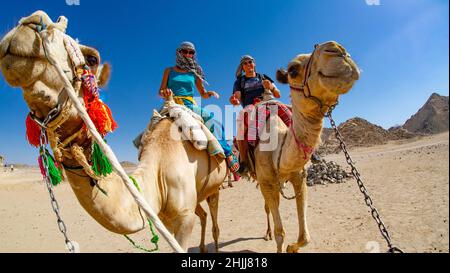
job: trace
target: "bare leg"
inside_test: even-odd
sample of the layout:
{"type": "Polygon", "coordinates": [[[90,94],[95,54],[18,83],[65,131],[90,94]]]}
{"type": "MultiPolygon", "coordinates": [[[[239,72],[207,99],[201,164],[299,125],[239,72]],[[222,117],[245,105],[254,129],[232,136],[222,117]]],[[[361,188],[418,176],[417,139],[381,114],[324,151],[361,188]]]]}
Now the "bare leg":
{"type": "Polygon", "coordinates": [[[266,213],[267,219],[267,229],[266,234],[264,238],[264,240],[269,241],[267,240],[272,240],[272,233],[270,223],[270,211],[269,207],[265,202],[265,204],[264,208],[266,213]]]}
{"type": "Polygon", "coordinates": [[[306,212],[307,206],[306,202],[308,197],[306,196],[307,192],[306,177],[303,177],[300,173],[296,173],[290,180],[293,185],[295,192],[297,196],[296,201],[298,218],[299,230],[299,235],[296,243],[289,244],[286,251],[289,253],[296,253],[300,247],[306,246],[310,240],[310,236],[308,230],[306,220],[306,212]]]}
{"type": "Polygon", "coordinates": [[[280,253],[282,252],[285,234],[282,224],[282,222],[279,211],[279,199],[280,195],[279,194],[278,185],[275,185],[273,181],[272,183],[265,181],[260,181],[260,188],[263,195],[266,203],[269,207],[271,213],[272,213],[274,224],[274,232],[275,238],[277,245],[277,252],[280,253]]]}
{"type": "Polygon", "coordinates": [[[201,207],[200,203],[198,203],[196,208],[195,213],[200,219],[201,227],[201,239],[199,247],[201,253],[207,253],[207,249],[205,246],[205,236],[206,228],[207,214],[203,208],[201,207]]]}
{"type": "Polygon", "coordinates": [[[207,202],[210,210],[212,221],[212,232],[214,240],[216,253],[219,251],[218,239],[219,237],[220,231],[218,223],[218,208],[219,196],[219,192],[217,192],[207,198],[207,202]]]}

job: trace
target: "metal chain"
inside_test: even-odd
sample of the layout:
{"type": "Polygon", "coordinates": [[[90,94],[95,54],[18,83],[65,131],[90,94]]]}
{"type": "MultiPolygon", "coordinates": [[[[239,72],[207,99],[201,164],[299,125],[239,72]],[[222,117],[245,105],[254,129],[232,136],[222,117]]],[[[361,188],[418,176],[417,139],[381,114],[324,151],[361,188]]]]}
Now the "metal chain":
{"type": "Polygon", "coordinates": [[[59,205],[56,199],[53,191],[48,168],[49,161],[46,152],[46,148],[48,141],[46,133],[46,127],[49,122],[53,119],[53,115],[57,114],[59,111],[59,106],[51,110],[45,120],[40,124],[41,128],[40,139],[40,155],[42,159],[42,164],[44,168],[45,174],[44,180],[45,180],[48,192],[50,196],[52,208],[55,214],[56,214],[58,227],[60,231],[63,235],[65,239],[66,246],[70,253],[75,253],[75,247],[72,241],[70,241],[67,235],[67,231],[66,226],[60,215],[59,205]]]}
{"type": "Polygon", "coordinates": [[[388,253],[404,253],[402,250],[392,244],[391,238],[385,225],[381,219],[377,209],[374,207],[372,199],[369,194],[364,184],[358,171],[355,166],[353,161],[350,156],[347,150],[346,146],[340,133],[332,117],[331,112],[333,111],[330,111],[325,115],[329,118],[331,125],[335,132],[335,137],[340,141],[340,147],[344,153],[347,162],[351,168],[351,172],[355,178],[361,192],[363,193],[366,205],[371,209],[371,214],[373,218],[376,222],[380,231],[382,236],[383,236],[387,243],[389,248],[388,253]]]}

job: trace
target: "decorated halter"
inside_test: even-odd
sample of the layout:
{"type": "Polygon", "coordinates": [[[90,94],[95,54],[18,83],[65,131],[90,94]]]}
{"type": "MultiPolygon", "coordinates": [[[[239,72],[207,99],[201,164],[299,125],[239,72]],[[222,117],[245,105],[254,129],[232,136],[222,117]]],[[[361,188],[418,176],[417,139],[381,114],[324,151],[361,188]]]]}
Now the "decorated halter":
{"type": "MultiPolygon", "coordinates": [[[[297,87],[290,85],[290,89],[293,91],[302,93],[304,97],[313,101],[319,106],[319,110],[322,115],[326,116],[331,113],[338,104],[338,99],[334,104],[330,105],[323,103],[320,99],[315,96],[313,96],[311,90],[309,86],[309,79],[311,75],[312,66],[313,60],[316,54],[318,48],[324,44],[316,44],[313,51],[308,60],[305,71],[305,76],[302,83],[300,87],[297,87]],[[327,111],[322,111],[324,107],[327,111]]],[[[349,54],[343,54],[342,52],[342,57],[347,58],[349,54]]],[[[336,53],[336,55],[338,54],[340,53],[336,53]]]]}
{"type": "MultiPolygon", "coordinates": [[[[90,137],[85,125],[77,132],[64,140],[59,140],[56,130],[65,122],[70,118],[69,111],[72,105],[66,101],[60,102],[52,109],[44,120],[40,120],[31,111],[26,118],[26,132],[27,138],[30,144],[36,147],[40,147],[40,154],[38,160],[42,175],[47,176],[45,170],[48,169],[52,184],[56,185],[61,181],[62,177],[61,173],[63,156],[69,154],[69,156],[76,159],[90,177],[96,180],[101,176],[106,176],[112,172],[111,164],[105,156],[96,142],[92,140],[91,155],[90,160],[86,159],[82,151],[82,148],[75,144],[70,145],[76,138],[84,134],[90,137]],[[49,141],[54,153],[53,157],[44,145],[49,141]],[[69,146],[72,146],[69,152],[65,149],[69,146]]],[[[96,128],[103,138],[110,132],[114,131],[118,127],[112,116],[111,110],[100,98],[99,94],[100,90],[98,87],[96,78],[89,67],[85,64],[85,60],[77,42],[64,33],[67,26],[67,19],[63,16],[58,19],[57,23],[53,24],[49,18],[43,18],[41,15],[39,25],[32,21],[22,20],[18,24],[28,26],[32,28],[40,34],[45,29],[57,28],[61,31],[55,31],[54,36],[58,35],[63,37],[54,37],[63,39],[64,45],[72,64],[72,70],[75,76],[73,83],[74,89],[83,92],[83,97],[84,105],[89,116],[93,122],[96,128]]],[[[46,47],[43,42],[44,51],[47,57],[48,52],[46,47]]]]}
{"type": "MultiPolygon", "coordinates": [[[[313,60],[316,54],[317,50],[322,44],[316,44],[312,53],[308,60],[305,71],[305,76],[302,83],[300,87],[295,87],[290,84],[290,89],[295,92],[300,92],[304,97],[313,101],[319,106],[320,113],[324,116],[330,116],[335,107],[338,105],[338,100],[332,105],[328,105],[324,103],[318,98],[312,95],[311,90],[309,86],[309,79],[311,75],[312,66],[313,60]],[[327,111],[322,111],[324,107],[327,111]]],[[[305,161],[310,155],[314,152],[313,147],[303,144],[296,134],[294,128],[293,129],[294,124],[292,121],[290,128],[294,139],[298,148],[303,151],[305,161]]],[[[347,58],[348,54],[341,53],[343,58],[347,58]]],[[[338,53],[332,53],[337,55],[338,53]]]]}

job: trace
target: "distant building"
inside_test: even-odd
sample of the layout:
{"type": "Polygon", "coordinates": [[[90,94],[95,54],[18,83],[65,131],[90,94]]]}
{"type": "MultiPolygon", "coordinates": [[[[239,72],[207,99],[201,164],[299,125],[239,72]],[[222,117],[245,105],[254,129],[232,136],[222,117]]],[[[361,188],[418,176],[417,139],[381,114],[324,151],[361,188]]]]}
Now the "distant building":
{"type": "Polygon", "coordinates": [[[0,167],[3,167],[4,166],[4,162],[5,158],[0,155],[0,167]]]}

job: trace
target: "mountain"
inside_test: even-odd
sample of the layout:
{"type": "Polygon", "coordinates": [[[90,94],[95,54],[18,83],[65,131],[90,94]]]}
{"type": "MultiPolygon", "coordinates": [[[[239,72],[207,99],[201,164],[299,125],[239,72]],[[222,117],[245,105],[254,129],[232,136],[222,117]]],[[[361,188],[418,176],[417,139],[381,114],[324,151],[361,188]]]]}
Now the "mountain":
{"type": "Polygon", "coordinates": [[[123,161],[119,163],[123,166],[121,167],[127,167],[125,168],[132,167],[136,167],[137,165],[138,164],[128,161],[123,161]]]}
{"type": "Polygon", "coordinates": [[[443,96],[433,93],[422,108],[419,109],[419,111],[406,121],[402,127],[412,133],[421,134],[434,134],[444,132],[449,130],[449,96],[443,96]]]}

